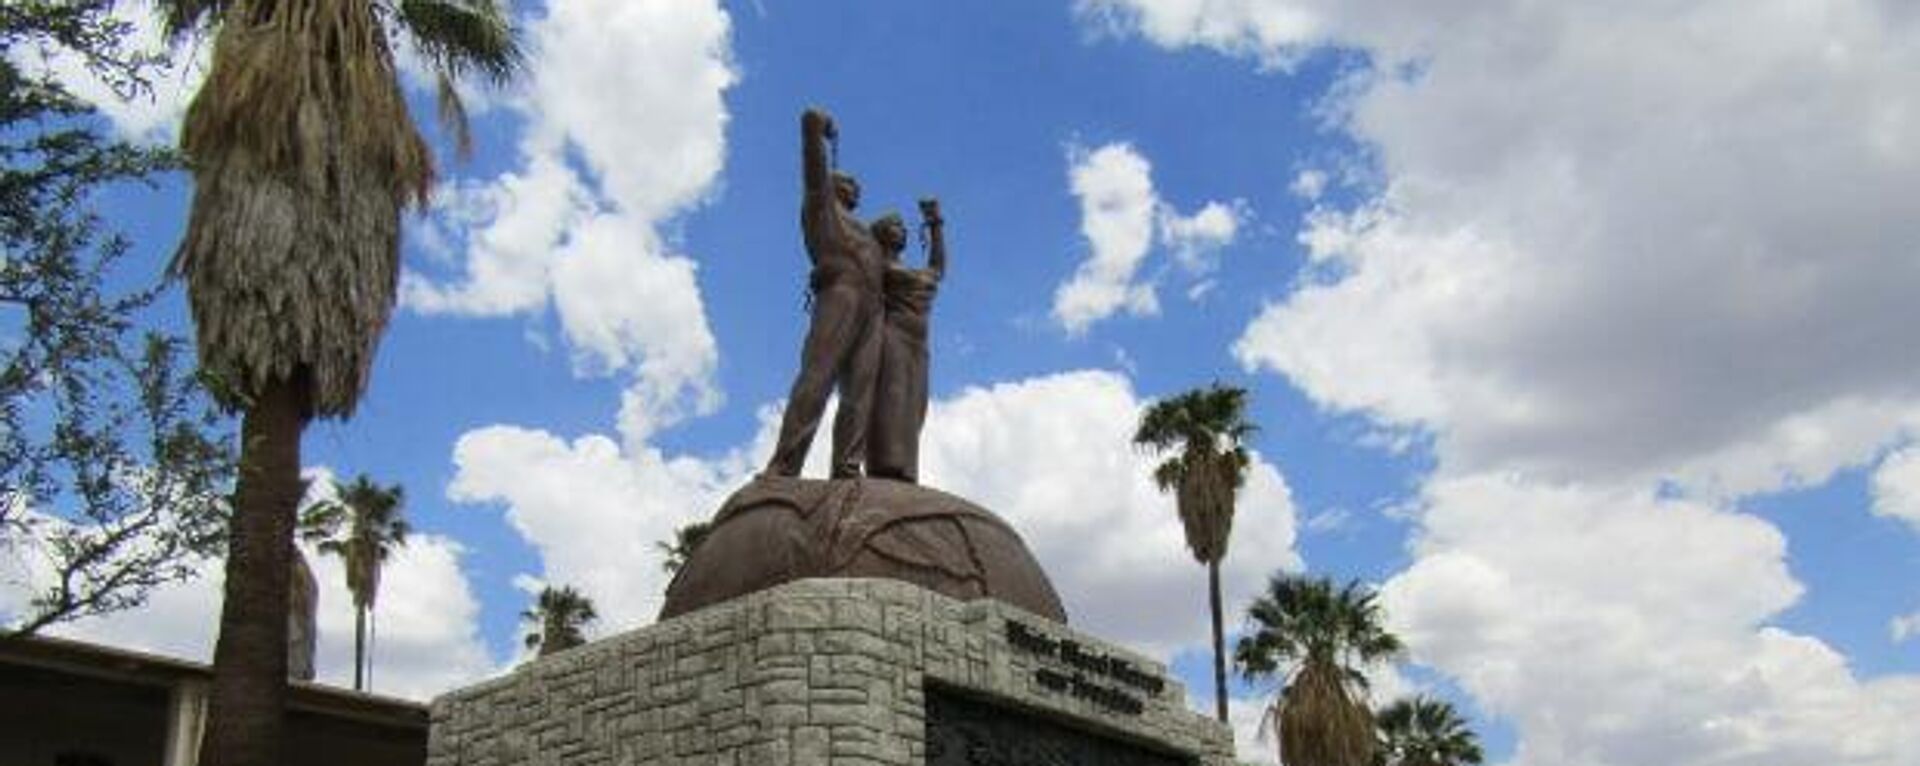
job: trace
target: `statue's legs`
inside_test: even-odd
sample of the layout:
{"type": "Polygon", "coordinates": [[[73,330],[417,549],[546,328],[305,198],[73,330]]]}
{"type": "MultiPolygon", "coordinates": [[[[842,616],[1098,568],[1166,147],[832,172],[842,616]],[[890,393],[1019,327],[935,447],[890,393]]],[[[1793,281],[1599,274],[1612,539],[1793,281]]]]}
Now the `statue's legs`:
{"type": "Polygon", "coordinates": [[[834,425],[831,470],[832,478],[850,478],[859,476],[867,454],[868,431],[873,409],[881,359],[884,325],[880,312],[876,311],[853,346],[845,361],[838,379],[839,404],[834,425]]]}
{"type": "Polygon", "coordinates": [[[826,402],[838,379],[842,387],[842,401],[835,428],[834,472],[841,472],[844,460],[851,458],[856,475],[864,447],[864,439],[843,439],[841,425],[856,416],[865,423],[866,398],[870,398],[872,372],[877,366],[878,346],[873,341],[879,320],[879,302],[857,284],[829,284],[816,294],[810,327],[802,349],[800,369],[791,388],[776,448],[766,472],[773,475],[798,476],[824,411],[826,402]],[[854,381],[864,369],[866,382],[854,381]],[[864,352],[872,358],[863,362],[860,358],[864,352]]]}

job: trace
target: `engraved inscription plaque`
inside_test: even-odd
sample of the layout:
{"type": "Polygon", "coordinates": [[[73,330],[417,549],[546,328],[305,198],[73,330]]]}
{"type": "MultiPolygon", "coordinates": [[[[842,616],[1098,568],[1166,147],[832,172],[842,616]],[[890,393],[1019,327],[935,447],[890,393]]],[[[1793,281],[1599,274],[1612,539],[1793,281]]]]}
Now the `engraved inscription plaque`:
{"type": "Polygon", "coordinates": [[[926,690],[926,763],[930,766],[1195,766],[1195,759],[1091,733],[1050,721],[1036,714],[979,701],[930,686],[926,690]]]}

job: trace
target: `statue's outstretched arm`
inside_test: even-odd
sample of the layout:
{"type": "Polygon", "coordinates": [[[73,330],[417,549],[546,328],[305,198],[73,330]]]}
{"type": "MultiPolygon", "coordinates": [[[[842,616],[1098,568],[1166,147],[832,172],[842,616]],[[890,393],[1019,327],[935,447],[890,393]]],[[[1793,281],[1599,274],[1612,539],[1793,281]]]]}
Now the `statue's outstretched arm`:
{"type": "Polygon", "coordinates": [[[837,128],[831,116],[818,108],[807,110],[802,116],[803,170],[804,189],[807,194],[832,195],[832,190],[827,143],[837,137],[837,128]]]}
{"type": "Polygon", "coordinates": [[[919,204],[922,217],[922,224],[926,233],[929,251],[928,267],[937,281],[943,279],[946,266],[947,254],[943,231],[944,221],[939,208],[938,200],[934,198],[921,199],[919,204]]]}

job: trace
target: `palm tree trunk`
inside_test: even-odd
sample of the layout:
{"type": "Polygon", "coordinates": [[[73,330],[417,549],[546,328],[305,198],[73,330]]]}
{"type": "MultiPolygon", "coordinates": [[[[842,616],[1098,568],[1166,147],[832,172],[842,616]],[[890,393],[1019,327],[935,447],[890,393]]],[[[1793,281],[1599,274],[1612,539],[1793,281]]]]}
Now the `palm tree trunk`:
{"type": "Polygon", "coordinates": [[[1209,584],[1209,595],[1211,614],[1217,718],[1223,723],[1228,722],[1228,703],[1225,666],[1222,605],[1219,569],[1219,561],[1215,559],[1208,562],[1209,584]]]}
{"type": "Polygon", "coordinates": [[[373,679],[374,649],[377,643],[377,613],[373,612],[373,607],[370,603],[368,611],[368,656],[366,664],[366,675],[367,685],[370,692],[373,679]]]}
{"type": "Polygon", "coordinates": [[[355,661],[354,690],[359,691],[365,691],[365,686],[363,672],[367,666],[366,653],[366,622],[367,610],[365,606],[356,604],[355,615],[355,661]]]}
{"type": "Polygon", "coordinates": [[[288,598],[295,513],[302,489],[299,474],[301,433],[306,421],[302,383],[284,379],[268,384],[243,416],[240,466],[230,524],[220,631],[215,648],[208,717],[202,748],[204,766],[273,766],[282,762],[288,650],[288,598]]]}

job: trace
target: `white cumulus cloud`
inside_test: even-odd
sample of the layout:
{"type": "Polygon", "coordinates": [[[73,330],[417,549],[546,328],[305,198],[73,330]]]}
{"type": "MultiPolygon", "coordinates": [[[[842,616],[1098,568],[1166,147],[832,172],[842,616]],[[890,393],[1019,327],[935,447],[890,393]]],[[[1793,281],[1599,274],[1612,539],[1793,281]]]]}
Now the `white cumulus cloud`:
{"type": "Polygon", "coordinates": [[[1158,215],[1159,238],[1161,243],[1172,251],[1176,262],[1191,271],[1202,272],[1213,267],[1205,259],[1212,252],[1231,243],[1237,234],[1242,214],[1235,206],[1215,201],[1206,203],[1198,212],[1184,216],[1163,205],[1158,215]]]}
{"type": "Polygon", "coordinates": [[[1920,447],[1909,446],[1887,456],[1872,476],[1872,509],[1875,514],[1902,520],[1920,532],[1920,447]]]}
{"type": "MultiPolygon", "coordinates": [[[[1825,416],[1801,428],[1866,428],[1868,446],[1912,425],[1920,391],[1920,356],[1905,352],[1904,328],[1920,322],[1920,257],[1920,133],[1907,116],[1920,109],[1920,20],[1885,3],[1708,2],[1679,6],[1425,3],[1406,7],[1313,0],[1244,0],[1208,3],[1103,0],[1080,3],[1083,11],[1166,46],[1204,46],[1248,56],[1345,46],[1368,53],[1376,65],[1332,98],[1337,123],[1376,154],[1384,185],[1366,206],[1312,215],[1302,235],[1316,257],[1343,269],[1268,307],[1237,346],[1245,363],[1283,372],[1324,404],[1435,431],[1455,465],[1643,476],[1734,445],[1781,443],[1780,422],[1853,403],[1903,410],[1903,416],[1868,426],[1825,416]]],[[[1695,465],[1686,479],[1710,483],[1735,465],[1695,465]]],[[[1788,464],[1727,489],[1752,489],[1802,467],[1788,464]]],[[[1821,465],[1809,464],[1801,479],[1819,480],[1821,465]]]]}
{"type": "MultiPolygon", "coordinates": [[[[1864,680],[1824,641],[1767,626],[1799,596],[1779,529],[1736,508],[1742,496],[1823,482],[1837,470],[1864,465],[1920,428],[1920,363],[1906,328],[1920,325],[1920,168],[1920,17],[1891,2],[1710,1],[1687,4],[1383,3],[1318,0],[1081,0],[1077,9],[1101,30],[1174,49],[1205,48],[1285,71],[1318,50],[1358,51],[1367,63],[1327,95],[1321,111],[1364,149],[1378,183],[1358,205],[1316,205],[1299,230],[1310,263],[1300,283],[1251,321],[1234,349],[1244,365],[1282,374],[1320,405],[1431,438],[1438,466],[1424,488],[1412,566],[1388,583],[1388,610],[1420,661],[1453,676],[1490,713],[1515,722],[1520,764],[1908,764],[1920,748],[1909,722],[1920,715],[1920,679],[1899,674],[1864,680]]],[[[1899,517],[1901,462],[1882,465],[1875,510],[1899,517]]]]}
{"type": "Polygon", "coordinates": [[[1161,199],[1153,186],[1150,163],[1130,143],[1111,143],[1090,151],[1079,147],[1069,147],[1069,182],[1082,210],[1081,231],[1090,251],[1071,277],[1057,288],[1051,315],[1069,334],[1082,334],[1095,322],[1121,312],[1138,317],[1158,314],[1159,304],[1152,278],[1138,278],[1156,242],[1171,250],[1176,261],[1193,272],[1207,271],[1206,256],[1233,241],[1243,214],[1239,203],[1208,202],[1197,212],[1183,215],[1161,199]]]}
{"type": "Polygon", "coordinates": [[[448,490],[451,500],[468,503],[499,503],[505,506],[507,522],[540,553],[543,572],[529,573],[550,584],[576,587],[595,601],[603,634],[649,624],[659,609],[667,580],[655,542],[672,539],[673,531],[686,523],[707,518],[733,489],[747,480],[753,468],[739,455],[709,460],[668,456],[650,446],[627,452],[617,440],[594,434],[567,441],[543,431],[507,426],[492,426],[465,433],[454,448],[455,477],[448,490]]]}
{"type": "Polygon", "coordinates": [[[1893,618],[1889,624],[1889,632],[1892,640],[1896,643],[1901,643],[1920,635],[1920,611],[1915,613],[1893,618]]]}
{"type": "Polygon", "coordinates": [[[1656,498],[1652,493],[1573,486],[1548,488],[1509,476],[1484,475],[1440,480],[1428,486],[1415,564],[1388,582],[1383,601],[1391,629],[1406,639],[1416,661],[1442,669],[1495,714],[1515,720],[1519,736],[1517,764],[1640,764],[1906,763],[1920,748],[1920,733],[1909,724],[1920,700],[1920,678],[1860,680],[1836,650],[1815,638],[1767,626],[1769,621],[1795,602],[1803,590],[1786,569],[1786,542],[1777,529],[1758,518],[1691,501],[1656,498]]]}
{"type": "Polygon", "coordinates": [[[474,316],[499,316],[540,310],[547,305],[552,288],[553,258],[569,231],[590,215],[593,207],[590,194],[559,156],[539,155],[529,157],[523,170],[504,173],[490,182],[460,181],[443,188],[434,200],[436,223],[420,230],[431,241],[438,242],[466,231],[464,252],[434,252],[442,261],[464,258],[465,280],[455,284],[434,283],[412,272],[404,276],[402,288],[405,303],[412,309],[426,313],[474,316]]]}
{"type": "Polygon", "coordinates": [[[402,301],[414,311],[465,316],[531,315],[552,308],[581,374],[631,374],[629,417],[623,418],[623,435],[634,443],[686,416],[711,412],[721,401],[713,380],[719,357],[697,284],[695,263],[661,232],[665,225],[704,202],[714,189],[725,157],[726,90],[738,79],[730,59],[730,16],[714,2],[592,0],[554,4],[530,23],[529,85],[508,103],[528,123],[519,148],[521,166],[489,181],[457,184],[437,206],[438,220],[428,225],[426,240],[438,243],[460,276],[449,282],[416,272],[406,275],[402,301]]]}

